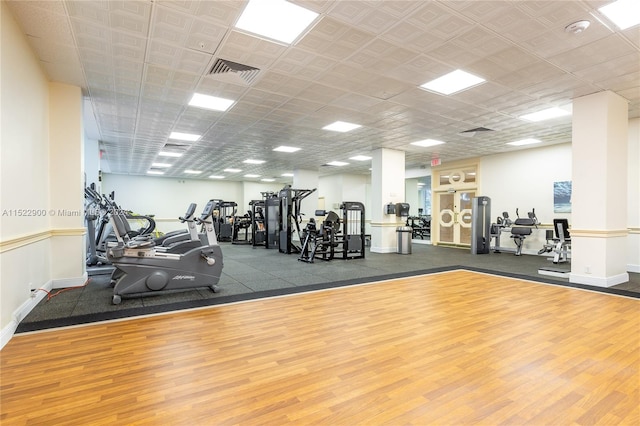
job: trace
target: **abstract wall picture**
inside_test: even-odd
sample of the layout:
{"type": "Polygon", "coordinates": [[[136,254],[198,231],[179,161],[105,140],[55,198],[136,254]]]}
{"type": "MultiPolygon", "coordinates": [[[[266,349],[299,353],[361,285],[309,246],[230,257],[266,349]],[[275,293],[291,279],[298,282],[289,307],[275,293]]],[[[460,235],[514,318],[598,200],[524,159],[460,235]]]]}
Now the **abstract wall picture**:
{"type": "Polygon", "coordinates": [[[554,182],[554,213],[571,213],[571,205],[572,185],[572,181],[561,181],[559,182],[554,182]]]}

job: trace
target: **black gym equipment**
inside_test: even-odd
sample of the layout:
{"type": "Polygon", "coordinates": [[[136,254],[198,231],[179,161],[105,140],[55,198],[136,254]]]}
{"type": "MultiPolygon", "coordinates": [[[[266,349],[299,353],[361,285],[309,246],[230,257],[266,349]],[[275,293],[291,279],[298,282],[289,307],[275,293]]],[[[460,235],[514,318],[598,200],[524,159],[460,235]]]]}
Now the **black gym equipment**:
{"type": "Polygon", "coordinates": [[[527,236],[531,235],[533,230],[539,223],[535,214],[535,209],[528,213],[526,218],[520,218],[518,210],[516,208],[516,220],[512,222],[507,212],[503,212],[502,217],[498,217],[496,223],[490,224],[490,238],[495,240],[495,244],[489,248],[495,253],[508,252],[513,252],[517,256],[521,255],[524,242],[527,236]],[[504,247],[500,245],[500,237],[502,232],[509,232],[515,244],[515,248],[504,247]]]}
{"type": "Polygon", "coordinates": [[[333,211],[327,212],[321,209],[315,212],[315,216],[326,216],[319,228],[312,217],[303,232],[302,239],[303,243],[298,260],[309,263],[313,263],[316,257],[326,261],[334,259],[337,255],[343,259],[357,259],[365,257],[365,213],[364,204],[357,202],[344,202],[339,206],[343,213],[342,219],[333,211]]]}
{"type": "Polygon", "coordinates": [[[537,226],[539,223],[536,217],[535,213],[535,209],[528,213],[528,218],[520,218],[518,213],[518,209],[516,209],[516,215],[517,217],[511,229],[511,237],[516,245],[516,250],[515,255],[520,257],[524,242],[527,236],[531,235],[533,227],[537,228],[537,226]]]}
{"type": "Polygon", "coordinates": [[[207,242],[182,253],[172,253],[156,248],[152,238],[132,239],[127,237],[122,218],[118,215],[113,215],[111,219],[118,241],[116,245],[109,245],[108,257],[116,269],[112,277],[115,281],[112,300],[112,304],[119,304],[123,295],[135,294],[146,295],[159,291],[209,287],[215,292],[219,291],[218,284],[223,266],[222,250],[218,244],[213,224],[213,212],[216,201],[210,200],[196,222],[205,228],[204,240],[207,242]]]}
{"type": "Polygon", "coordinates": [[[429,239],[431,236],[431,215],[421,215],[417,216],[408,216],[405,225],[412,228],[412,239],[425,239],[425,238],[429,239]]]}
{"type": "MultiPolygon", "coordinates": [[[[547,230],[547,243],[538,253],[554,252],[553,262],[555,265],[569,262],[569,255],[571,247],[571,240],[569,230],[568,219],[554,219],[554,230],[547,230]]],[[[543,267],[538,270],[538,274],[564,278],[568,278],[570,274],[570,269],[566,269],[555,267],[543,267]]]]}
{"type": "Polygon", "coordinates": [[[250,229],[253,222],[252,217],[252,213],[250,210],[242,216],[234,216],[232,224],[233,228],[232,239],[232,244],[239,245],[251,244],[252,242],[249,238],[250,233],[250,229]]]}
{"type": "Polygon", "coordinates": [[[220,242],[231,242],[233,237],[233,219],[237,210],[237,203],[230,201],[225,201],[218,199],[214,199],[214,212],[213,217],[214,229],[220,242]]]}
{"type": "Polygon", "coordinates": [[[293,242],[293,237],[294,231],[297,233],[299,241],[303,242],[302,232],[300,226],[302,220],[301,201],[317,189],[293,189],[291,185],[287,185],[277,193],[263,193],[265,208],[265,231],[266,235],[265,248],[278,248],[280,252],[285,254],[298,253],[301,251],[301,247],[293,242]]]}
{"type": "Polygon", "coordinates": [[[251,242],[254,247],[259,246],[266,246],[266,228],[264,211],[265,207],[265,200],[252,200],[249,204],[251,207],[251,242]]]}
{"type": "Polygon", "coordinates": [[[471,242],[470,246],[471,254],[487,254],[490,252],[491,232],[491,201],[489,197],[483,196],[472,198],[471,234],[471,242]]]}
{"type": "Polygon", "coordinates": [[[547,230],[546,237],[547,242],[544,244],[543,248],[539,250],[538,255],[554,252],[553,262],[554,264],[567,263],[571,247],[571,238],[570,236],[568,220],[563,218],[563,219],[553,219],[554,230],[547,230]]]}

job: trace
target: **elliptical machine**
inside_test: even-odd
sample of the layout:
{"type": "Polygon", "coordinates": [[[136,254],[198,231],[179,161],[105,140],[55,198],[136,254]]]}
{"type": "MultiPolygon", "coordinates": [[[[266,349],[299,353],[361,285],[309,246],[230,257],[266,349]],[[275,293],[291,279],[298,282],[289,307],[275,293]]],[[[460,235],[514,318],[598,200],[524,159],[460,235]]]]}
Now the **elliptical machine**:
{"type": "Polygon", "coordinates": [[[116,305],[120,303],[123,295],[134,294],[146,294],[164,290],[170,290],[209,287],[215,292],[219,291],[218,283],[220,278],[223,266],[223,256],[214,231],[212,218],[215,201],[210,199],[197,222],[205,228],[206,243],[181,253],[172,253],[156,248],[154,242],[148,238],[124,240],[126,230],[119,216],[113,215],[111,221],[118,240],[117,245],[110,245],[107,252],[109,259],[116,268],[114,275],[115,280],[112,303],[116,305]]]}

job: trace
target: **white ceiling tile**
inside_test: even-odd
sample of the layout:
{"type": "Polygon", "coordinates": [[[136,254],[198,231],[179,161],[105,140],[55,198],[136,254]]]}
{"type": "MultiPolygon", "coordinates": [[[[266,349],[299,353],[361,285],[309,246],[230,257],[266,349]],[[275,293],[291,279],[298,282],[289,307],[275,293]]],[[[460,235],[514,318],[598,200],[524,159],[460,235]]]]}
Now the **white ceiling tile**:
{"type": "MultiPolygon", "coordinates": [[[[237,31],[233,26],[248,1],[80,1],[58,2],[7,2],[28,38],[50,79],[82,86],[93,105],[108,169],[129,174],[144,173],[175,127],[205,134],[192,152],[175,162],[176,170],[236,161],[248,153],[269,155],[269,162],[289,171],[293,166],[284,156],[271,154],[269,147],[289,141],[303,147],[305,155],[296,158],[296,167],[316,168],[321,175],[344,171],[320,166],[326,162],[326,148],[340,159],[382,146],[407,151],[407,163],[426,164],[434,151],[446,161],[504,151],[504,143],[521,135],[535,135],[548,144],[570,141],[571,120],[531,126],[514,117],[535,108],[570,103],[572,98],[603,90],[612,90],[629,100],[629,117],[640,116],[639,59],[640,27],[615,33],[589,16],[602,2],[587,0],[507,2],[498,0],[484,1],[349,1],[293,0],[321,14],[314,26],[295,46],[282,45],[237,31]],[[416,86],[453,70],[459,67],[488,79],[486,83],[447,97],[423,91],[416,86]],[[232,74],[211,76],[207,74],[217,57],[259,68],[258,78],[249,83],[232,74]],[[208,111],[185,105],[194,91],[237,100],[229,112],[208,111]],[[320,129],[337,119],[364,124],[358,131],[340,135],[320,129]],[[449,142],[430,153],[410,148],[409,142],[427,137],[440,138],[449,142]],[[592,26],[578,37],[564,32],[564,27],[574,19],[592,19],[592,26]],[[464,138],[457,133],[480,125],[494,129],[490,137],[464,138]]],[[[368,173],[368,165],[353,165],[348,172],[368,173]]],[[[267,165],[257,167],[264,175],[277,173],[267,165]]]]}

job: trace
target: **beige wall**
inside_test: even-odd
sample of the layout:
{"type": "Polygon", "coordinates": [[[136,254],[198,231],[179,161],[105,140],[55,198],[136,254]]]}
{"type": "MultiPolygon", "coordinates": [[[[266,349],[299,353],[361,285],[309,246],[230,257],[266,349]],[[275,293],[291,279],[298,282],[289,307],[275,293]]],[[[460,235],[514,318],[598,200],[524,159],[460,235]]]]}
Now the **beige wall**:
{"type": "Polygon", "coordinates": [[[0,330],[14,323],[15,312],[29,299],[30,289],[43,285],[50,279],[49,220],[47,213],[49,194],[48,178],[49,174],[48,121],[48,82],[37,60],[4,2],[2,2],[0,47],[1,57],[0,162],[0,208],[2,215],[0,219],[0,330]]]}
{"type": "Polygon", "coordinates": [[[76,87],[49,82],[7,6],[1,2],[0,125],[0,348],[8,341],[21,320],[37,302],[39,298],[31,298],[31,289],[78,285],[84,281],[84,240],[82,170],[82,141],[81,90],[76,87]],[[67,215],[62,212],[75,212],[67,215]]]}

